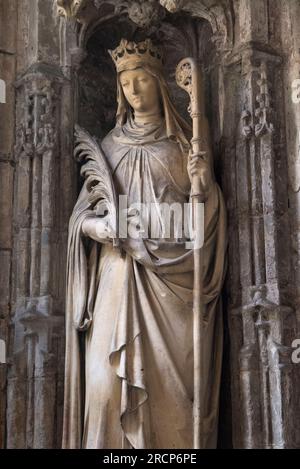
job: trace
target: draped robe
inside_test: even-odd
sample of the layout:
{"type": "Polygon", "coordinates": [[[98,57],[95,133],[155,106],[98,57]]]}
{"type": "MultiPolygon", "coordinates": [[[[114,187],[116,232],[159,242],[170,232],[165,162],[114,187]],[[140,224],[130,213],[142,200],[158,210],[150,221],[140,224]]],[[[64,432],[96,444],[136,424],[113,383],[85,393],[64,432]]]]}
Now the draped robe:
{"type": "MultiPolygon", "coordinates": [[[[192,448],[193,442],[193,317],[192,313],[193,295],[193,251],[186,248],[185,239],[129,238],[123,240],[120,249],[85,238],[82,232],[82,222],[93,213],[89,205],[87,188],[84,184],[70,220],[69,229],[67,279],[65,391],[63,448],[192,448]]],[[[187,172],[187,157],[176,142],[168,138],[163,123],[139,125],[130,119],[122,126],[117,126],[103,140],[101,146],[111,170],[117,194],[127,195],[129,206],[132,202],[155,203],[177,203],[182,206],[189,201],[190,184],[187,172]]],[[[205,206],[205,240],[203,250],[203,297],[205,332],[203,336],[204,362],[203,377],[205,416],[203,428],[205,446],[213,449],[216,445],[219,395],[222,355],[222,316],[220,294],[225,273],[226,221],[224,202],[218,185],[214,182],[205,206]]],[[[156,222],[161,227],[158,214],[156,222]]]]}

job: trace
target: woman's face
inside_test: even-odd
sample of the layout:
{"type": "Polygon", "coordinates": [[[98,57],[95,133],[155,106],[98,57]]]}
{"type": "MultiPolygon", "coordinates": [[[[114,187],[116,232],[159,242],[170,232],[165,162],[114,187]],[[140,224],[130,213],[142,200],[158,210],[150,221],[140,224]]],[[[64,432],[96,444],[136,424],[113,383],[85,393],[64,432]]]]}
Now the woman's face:
{"type": "Polygon", "coordinates": [[[158,84],[156,78],[145,71],[141,68],[138,68],[134,70],[123,71],[120,75],[120,81],[125,97],[132,108],[139,113],[156,113],[160,108],[160,104],[158,84]]]}

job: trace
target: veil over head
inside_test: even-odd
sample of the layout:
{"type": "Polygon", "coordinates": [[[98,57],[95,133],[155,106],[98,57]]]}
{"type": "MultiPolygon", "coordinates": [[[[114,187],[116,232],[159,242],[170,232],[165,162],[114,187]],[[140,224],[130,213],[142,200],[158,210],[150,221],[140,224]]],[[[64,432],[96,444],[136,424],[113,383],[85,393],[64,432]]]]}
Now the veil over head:
{"type": "Polygon", "coordinates": [[[116,116],[117,125],[122,126],[132,114],[132,110],[124,94],[120,80],[120,74],[126,70],[134,70],[140,68],[157,79],[161,99],[163,116],[165,121],[166,133],[169,138],[176,141],[186,149],[189,147],[189,137],[191,134],[191,128],[185,120],[179,115],[171,101],[167,83],[163,76],[163,71],[160,53],[159,58],[153,57],[153,52],[159,49],[151,43],[150,38],[140,43],[129,42],[123,39],[115,51],[109,51],[116,65],[117,73],[117,102],[118,104],[116,116]],[[127,53],[130,50],[129,59],[127,53]],[[146,53],[151,49],[150,54],[146,53]]]}

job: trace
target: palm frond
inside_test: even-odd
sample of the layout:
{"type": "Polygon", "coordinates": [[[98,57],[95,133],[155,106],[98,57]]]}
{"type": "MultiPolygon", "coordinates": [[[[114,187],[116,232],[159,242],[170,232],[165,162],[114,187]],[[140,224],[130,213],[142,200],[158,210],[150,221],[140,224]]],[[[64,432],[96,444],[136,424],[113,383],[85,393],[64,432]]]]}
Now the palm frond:
{"type": "MultiPolygon", "coordinates": [[[[77,160],[84,163],[81,169],[81,175],[85,178],[89,195],[88,200],[97,215],[103,215],[106,211],[110,214],[114,224],[113,228],[116,234],[118,225],[117,221],[118,207],[116,194],[111,172],[105,156],[96,139],[86,131],[76,124],[75,129],[75,142],[74,155],[77,160]]],[[[113,244],[117,245],[115,239],[113,244]]]]}

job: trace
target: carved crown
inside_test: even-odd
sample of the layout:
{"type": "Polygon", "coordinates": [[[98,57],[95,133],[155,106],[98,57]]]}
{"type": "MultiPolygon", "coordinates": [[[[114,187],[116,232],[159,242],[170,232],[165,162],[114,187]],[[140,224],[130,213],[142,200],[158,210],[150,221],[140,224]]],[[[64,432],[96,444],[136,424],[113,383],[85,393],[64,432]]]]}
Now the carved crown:
{"type": "Polygon", "coordinates": [[[162,53],[158,47],[154,45],[150,39],[137,43],[123,39],[122,39],[118,47],[113,50],[108,50],[115,64],[118,73],[119,72],[130,69],[136,68],[140,65],[147,64],[154,67],[158,68],[162,68],[163,58],[162,53]]]}

